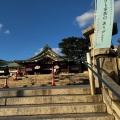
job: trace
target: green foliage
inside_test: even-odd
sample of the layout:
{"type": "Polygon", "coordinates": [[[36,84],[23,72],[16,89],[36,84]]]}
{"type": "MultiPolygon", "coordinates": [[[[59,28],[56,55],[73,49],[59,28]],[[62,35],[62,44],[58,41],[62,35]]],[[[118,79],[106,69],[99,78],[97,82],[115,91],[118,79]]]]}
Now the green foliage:
{"type": "Polygon", "coordinates": [[[61,41],[58,45],[60,46],[58,47],[62,49],[61,53],[65,55],[65,57],[72,58],[73,59],[77,59],[81,56],[79,56],[81,52],[83,55],[88,51],[89,41],[90,40],[85,39],[81,37],[82,38],[74,37],[70,37],[62,39],[62,43],[61,41]]]}

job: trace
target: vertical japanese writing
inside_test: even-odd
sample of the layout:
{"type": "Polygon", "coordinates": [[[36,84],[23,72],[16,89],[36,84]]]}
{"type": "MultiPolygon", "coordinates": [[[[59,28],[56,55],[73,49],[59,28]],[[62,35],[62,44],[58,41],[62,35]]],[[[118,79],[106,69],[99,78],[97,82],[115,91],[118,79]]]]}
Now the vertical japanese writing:
{"type": "Polygon", "coordinates": [[[97,0],[97,7],[96,14],[95,25],[94,44],[95,45],[94,48],[110,48],[111,44],[112,32],[113,23],[114,15],[114,0],[97,0]]]}
{"type": "Polygon", "coordinates": [[[110,0],[110,26],[112,23],[111,24],[112,15],[112,10],[113,12],[112,4],[113,0],[110,0]]]}
{"type": "Polygon", "coordinates": [[[104,4],[103,15],[103,19],[102,17],[103,21],[102,25],[101,38],[101,42],[103,42],[104,36],[106,29],[106,23],[108,11],[107,0],[104,0],[104,4]]]}

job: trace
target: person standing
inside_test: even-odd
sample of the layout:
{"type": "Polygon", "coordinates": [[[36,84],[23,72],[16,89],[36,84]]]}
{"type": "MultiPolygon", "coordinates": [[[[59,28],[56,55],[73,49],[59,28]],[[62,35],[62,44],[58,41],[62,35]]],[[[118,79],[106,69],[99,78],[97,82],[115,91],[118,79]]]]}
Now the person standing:
{"type": "Polygon", "coordinates": [[[4,75],[6,76],[10,74],[9,71],[9,67],[7,65],[4,70],[4,75]]]}

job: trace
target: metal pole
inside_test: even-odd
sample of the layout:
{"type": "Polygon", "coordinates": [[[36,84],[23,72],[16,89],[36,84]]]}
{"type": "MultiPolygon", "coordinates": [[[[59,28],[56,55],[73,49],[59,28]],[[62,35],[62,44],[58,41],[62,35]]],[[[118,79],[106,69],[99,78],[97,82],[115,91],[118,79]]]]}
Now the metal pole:
{"type": "Polygon", "coordinates": [[[52,85],[50,86],[57,86],[55,85],[54,76],[54,67],[52,67],[52,85]]]}
{"type": "MultiPolygon", "coordinates": [[[[88,67],[89,77],[90,85],[91,95],[95,95],[96,94],[95,87],[95,82],[93,78],[92,72],[88,67]]],[[[86,54],[87,58],[87,61],[89,66],[91,67],[92,62],[91,61],[91,57],[90,53],[88,53],[86,54]]]]}

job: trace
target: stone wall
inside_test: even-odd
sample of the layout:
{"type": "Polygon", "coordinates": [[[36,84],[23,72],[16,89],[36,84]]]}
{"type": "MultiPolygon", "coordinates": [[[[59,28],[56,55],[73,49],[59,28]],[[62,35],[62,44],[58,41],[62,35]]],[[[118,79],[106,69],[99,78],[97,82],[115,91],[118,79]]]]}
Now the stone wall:
{"type": "MultiPolygon", "coordinates": [[[[109,89],[105,86],[103,85],[102,93],[103,95],[103,102],[106,104],[107,108],[107,113],[108,113],[114,116],[115,118],[115,120],[120,120],[120,99],[119,99],[114,95],[115,94],[111,92],[110,89],[109,89]]],[[[103,78],[104,79],[106,80],[106,84],[107,82],[113,90],[117,92],[117,94],[119,94],[120,96],[120,86],[109,77],[104,75],[103,78]]]]}
{"type": "Polygon", "coordinates": [[[115,120],[120,120],[120,98],[119,96],[119,100],[115,95],[116,94],[120,96],[120,86],[119,85],[120,81],[119,77],[120,63],[120,59],[117,59],[116,56],[115,52],[113,50],[109,49],[105,49],[107,48],[103,49],[97,49],[93,51],[91,51],[92,60],[93,66],[94,71],[100,75],[103,79],[104,82],[101,82],[101,80],[99,80],[99,78],[94,75],[93,75],[95,79],[95,86],[96,88],[100,88],[101,91],[103,95],[103,100],[107,107],[107,112],[115,117],[115,120]],[[110,88],[115,92],[117,93],[115,93],[111,92],[110,88]],[[108,85],[110,86],[107,86],[108,85]]]}
{"type": "Polygon", "coordinates": [[[119,76],[120,74],[120,58],[118,58],[118,64],[119,76]]]}
{"type": "MultiPolygon", "coordinates": [[[[98,73],[101,77],[105,74],[106,74],[112,78],[116,83],[120,83],[118,73],[118,64],[115,52],[114,50],[106,48],[102,49],[97,49],[93,50],[95,51],[91,50],[91,54],[93,66],[93,70],[98,73]]],[[[102,84],[98,77],[97,78],[94,74],[95,82],[95,87],[100,88],[101,88],[101,84],[102,84]]]]}

